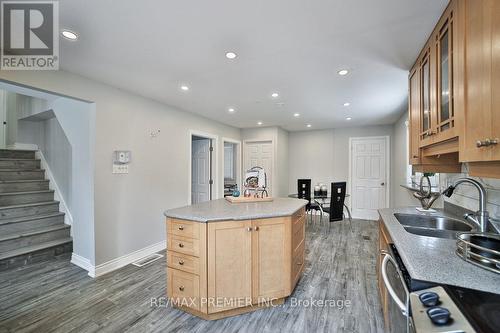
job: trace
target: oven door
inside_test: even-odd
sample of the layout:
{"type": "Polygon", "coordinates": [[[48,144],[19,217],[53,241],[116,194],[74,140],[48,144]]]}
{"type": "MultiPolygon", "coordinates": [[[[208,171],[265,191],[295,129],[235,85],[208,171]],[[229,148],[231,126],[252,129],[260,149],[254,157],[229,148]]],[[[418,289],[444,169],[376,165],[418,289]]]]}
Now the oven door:
{"type": "Polygon", "coordinates": [[[413,332],[413,327],[410,315],[409,314],[409,292],[403,278],[392,251],[382,251],[383,260],[381,267],[381,273],[384,284],[389,295],[388,302],[388,325],[387,329],[392,333],[413,332]]]}

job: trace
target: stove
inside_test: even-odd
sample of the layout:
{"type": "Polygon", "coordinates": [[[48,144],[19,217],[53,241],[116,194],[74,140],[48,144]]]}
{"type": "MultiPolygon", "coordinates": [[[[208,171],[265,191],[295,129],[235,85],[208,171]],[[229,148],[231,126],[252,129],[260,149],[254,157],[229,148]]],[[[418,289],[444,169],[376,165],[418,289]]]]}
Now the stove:
{"type": "Polygon", "coordinates": [[[414,332],[421,333],[434,332],[449,333],[453,332],[482,333],[496,333],[500,332],[500,295],[493,294],[469,289],[451,286],[439,286],[410,293],[411,310],[414,328],[414,332]]]}
{"type": "Polygon", "coordinates": [[[446,286],[445,289],[452,299],[474,328],[480,333],[500,332],[500,295],[452,286],[446,286]]]}

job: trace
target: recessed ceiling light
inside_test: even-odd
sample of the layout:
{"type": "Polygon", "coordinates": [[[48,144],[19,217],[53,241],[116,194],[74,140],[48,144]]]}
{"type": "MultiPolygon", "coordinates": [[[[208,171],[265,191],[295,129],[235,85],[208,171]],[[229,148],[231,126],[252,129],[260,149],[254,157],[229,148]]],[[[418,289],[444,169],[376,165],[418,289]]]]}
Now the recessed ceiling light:
{"type": "Polygon", "coordinates": [[[345,69],[341,69],[343,70],[339,70],[338,73],[339,75],[344,76],[348,74],[349,72],[349,70],[345,69]]]}
{"type": "Polygon", "coordinates": [[[181,84],[180,89],[184,91],[188,91],[189,89],[190,88],[186,85],[182,85],[181,84]]]}
{"type": "Polygon", "coordinates": [[[263,124],[260,120],[258,123],[257,121],[257,125],[261,126],[263,124]]]}
{"type": "Polygon", "coordinates": [[[347,107],[351,105],[349,104],[351,103],[347,102],[342,105],[345,107],[347,107]]]}
{"type": "Polygon", "coordinates": [[[311,128],[313,126],[310,124],[305,125],[309,128],[311,128]]]}
{"type": "Polygon", "coordinates": [[[349,121],[353,119],[351,117],[347,117],[346,120],[349,121]]]}
{"type": "Polygon", "coordinates": [[[78,34],[77,34],[74,32],[66,29],[61,31],[62,36],[69,40],[76,41],[78,38],[78,34]]]}
{"type": "Polygon", "coordinates": [[[273,98],[275,98],[279,97],[279,94],[275,92],[271,94],[272,99],[273,98]]]}
{"type": "Polygon", "coordinates": [[[234,108],[228,108],[228,112],[232,113],[236,111],[235,110],[234,108]]]}
{"type": "Polygon", "coordinates": [[[237,54],[233,52],[227,52],[225,55],[227,59],[235,59],[237,56],[237,54]]]}
{"type": "Polygon", "coordinates": [[[294,113],[293,117],[294,115],[294,117],[298,117],[301,115],[298,113],[294,113]]]}

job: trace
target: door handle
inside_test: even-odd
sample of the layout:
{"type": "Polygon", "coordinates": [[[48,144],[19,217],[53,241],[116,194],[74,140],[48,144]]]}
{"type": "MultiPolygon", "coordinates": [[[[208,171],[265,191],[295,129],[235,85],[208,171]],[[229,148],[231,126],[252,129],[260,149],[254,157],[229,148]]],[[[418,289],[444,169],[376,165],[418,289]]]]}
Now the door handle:
{"type": "Polygon", "coordinates": [[[247,230],[249,232],[251,232],[253,230],[252,227],[248,227],[247,230]]]}
{"type": "Polygon", "coordinates": [[[383,182],[379,185],[384,186],[385,186],[385,182],[383,182]]]}
{"type": "MultiPolygon", "coordinates": [[[[391,297],[395,302],[404,316],[408,315],[406,304],[401,301],[394,290],[389,281],[387,275],[387,265],[390,260],[397,268],[397,264],[390,254],[386,253],[382,253],[383,257],[384,255],[383,261],[381,267],[381,272],[383,281],[386,288],[391,297]]],[[[408,293],[406,290],[406,288],[405,286],[405,290],[408,295],[408,293]]],[[[401,281],[403,284],[404,285],[404,281],[401,281]]],[[[399,273],[398,271],[398,275],[399,277],[399,273]]]]}

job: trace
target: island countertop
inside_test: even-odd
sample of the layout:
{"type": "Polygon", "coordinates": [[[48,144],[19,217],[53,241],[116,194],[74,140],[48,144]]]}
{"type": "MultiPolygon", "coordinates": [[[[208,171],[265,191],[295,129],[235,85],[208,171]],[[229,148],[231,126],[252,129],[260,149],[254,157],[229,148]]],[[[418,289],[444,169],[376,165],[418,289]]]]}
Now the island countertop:
{"type": "Polygon", "coordinates": [[[164,214],[167,217],[193,221],[202,223],[233,220],[235,221],[244,220],[269,218],[290,216],[307,204],[307,200],[288,198],[275,198],[270,202],[244,203],[230,203],[224,199],[220,199],[173,209],[166,210],[164,214]]]}

